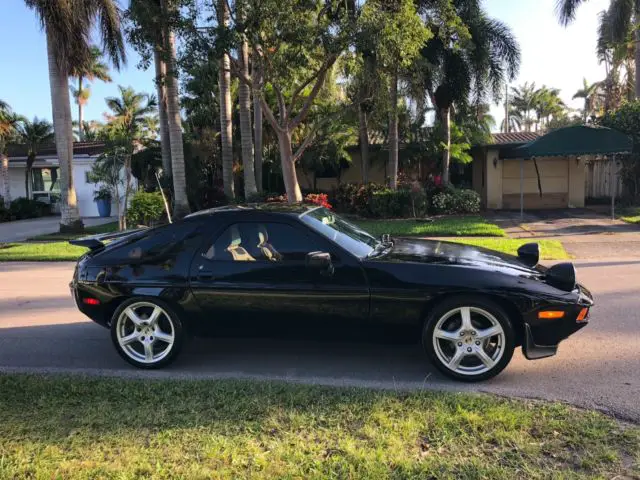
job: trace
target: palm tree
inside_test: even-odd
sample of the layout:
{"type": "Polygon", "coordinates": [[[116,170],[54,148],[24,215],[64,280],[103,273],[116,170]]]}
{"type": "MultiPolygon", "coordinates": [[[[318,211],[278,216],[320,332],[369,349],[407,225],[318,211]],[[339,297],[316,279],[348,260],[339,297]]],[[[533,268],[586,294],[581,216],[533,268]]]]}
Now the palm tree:
{"type": "Polygon", "coordinates": [[[105,100],[107,107],[112,111],[105,115],[111,127],[115,127],[119,128],[126,138],[132,142],[131,148],[133,149],[133,143],[139,141],[142,136],[145,127],[148,123],[148,116],[156,112],[157,104],[155,97],[146,93],[136,92],[133,88],[129,87],[118,86],[120,93],[120,97],[107,97],[105,100]]]}
{"type": "Polygon", "coordinates": [[[113,158],[122,158],[122,165],[125,173],[123,205],[122,211],[119,204],[121,198],[117,198],[119,215],[120,229],[126,229],[126,213],[131,186],[131,159],[136,147],[142,143],[149,123],[148,117],[156,111],[157,107],[156,98],[145,93],[136,92],[132,87],[119,86],[120,97],[109,97],[105,99],[107,106],[111,112],[106,115],[109,123],[107,127],[112,146],[113,158]]]}
{"type": "Polygon", "coordinates": [[[550,88],[543,85],[541,88],[536,90],[534,95],[535,99],[534,104],[534,109],[536,116],[536,130],[541,130],[548,124],[552,117],[557,118],[566,114],[567,107],[560,97],[560,90],[556,88],[550,88]]]}
{"type": "MultiPolygon", "coordinates": [[[[106,82],[111,82],[112,80],[108,72],[108,66],[101,61],[102,53],[98,47],[92,46],[90,49],[90,56],[86,65],[76,65],[72,67],[70,76],[78,79],[78,88],[70,88],[78,106],[78,124],[83,126],[84,120],[84,107],[88,101],[91,93],[90,89],[84,85],[84,78],[91,82],[97,79],[106,82]]],[[[85,141],[82,127],[79,131],[79,141],[85,141]]]]}
{"type": "Polygon", "coordinates": [[[596,112],[601,102],[601,92],[600,94],[601,82],[596,82],[590,85],[586,78],[583,78],[583,88],[579,89],[571,98],[575,99],[579,98],[584,100],[584,105],[582,115],[583,123],[586,124],[589,117],[596,112]]]}
{"type": "Polygon", "coordinates": [[[90,58],[90,46],[88,40],[95,27],[101,38],[103,49],[114,67],[118,69],[126,56],[120,21],[120,10],[115,0],[70,0],[53,2],[49,0],[25,0],[26,6],[35,11],[46,34],[52,111],[57,152],[60,168],[61,208],[61,231],[83,230],[83,225],[78,211],[76,194],[73,181],[73,134],[71,108],[68,84],[68,79],[74,67],[87,64],[90,58]]]}
{"type": "Polygon", "coordinates": [[[9,186],[8,169],[8,158],[5,151],[7,143],[16,135],[16,127],[20,121],[20,117],[14,114],[8,104],[0,99],[0,183],[0,191],[2,195],[5,207],[8,207],[10,202],[10,195],[8,195],[9,186]]]}
{"type": "MultiPolygon", "coordinates": [[[[238,86],[239,94],[239,114],[241,137],[241,150],[244,174],[244,191],[245,199],[248,199],[257,193],[256,180],[254,168],[254,151],[251,118],[251,89],[247,83],[241,81],[238,86]]],[[[247,38],[244,32],[240,32],[241,38],[241,43],[239,51],[239,62],[242,73],[245,77],[249,78],[249,46],[247,38]]],[[[236,0],[236,15],[239,22],[244,23],[246,15],[245,12],[246,9],[245,0],[236,0]]]]}
{"type": "MultiPolygon", "coordinates": [[[[637,45],[640,41],[640,2],[636,0],[612,0],[608,12],[611,28],[609,29],[610,39],[611,43],[627,44],[629,39],[629,32],[633,32],[635,39],[634,54],[635,72],[640,72],[640,49],[637,45]]],[[[557,14],[560,22],[563,26],[569,25],[575,18],[578,7],[588,0],[558,0],[556,7],[557,14]]],[[[636,75],[634,92],[636,98],[640,98],[640,75],[636,75]]]]}
{"type": "Polygon", "coordinates": [[[52,142],[54,139],[53,125],[49,122],[35,117],[32,121],[25,119],[18,124],[17,128],[19,139],[27,148],[27,158],[25,176],[25,192],[27,198],[31,198],[31,172],[41,144],[52,142]]]}
{"type": "Polygon", "coordinates": [[[511,87],[511,101],[512,109],[519,115],[522,120],[522,125],[525,131],[530,132],[535,122],[532,116],[537,100],[536,94],[537,90],[534,82],[530,83],[525,81],[524,85],[516,87],[511,87]]]}
{"type": "MultiPolygon", "coordinates": [[[[442,180],[444,184],[449,184],[450,146],[451,130],[450,121],[452,108],[458,105],[463,106],[471,99],[473,103],[483,103],[490,97],[499,98],[504,84],[514,78],[520,67],[520,51],[517,41],[508,26],[487,16],[478,0],[463,0],[456,2],[456,13],[464,25],[468,28],[469,41],[453,49],[455,38],[446,40],[439,34],[429,41],[423,50],[423,55],[427,63],[425,74],[425,86],[432,103],[437,109],[439,121],[443,123],[445,134],[445,145],[442,164],[442,180]]],[[[432,28],[439,28],[436,23],[432,28]]]]}
{"type": "MultiPolygon", "coordinates": [[[[232,118],[231,85],[230,72],[231,64],[228,52],[223,52],[220,61],[219,75],[220,109],[220,126],[222,148],[221,149],[223,172],[223,177],[224,193],[229,199],[233,199],[235,195],[234,188],[233,162],[232,141],[232,118]]],[[[223,28],[227,28],[229,23],[229,10],[227,0],[218,0],[218,23],[223,28]]]]}

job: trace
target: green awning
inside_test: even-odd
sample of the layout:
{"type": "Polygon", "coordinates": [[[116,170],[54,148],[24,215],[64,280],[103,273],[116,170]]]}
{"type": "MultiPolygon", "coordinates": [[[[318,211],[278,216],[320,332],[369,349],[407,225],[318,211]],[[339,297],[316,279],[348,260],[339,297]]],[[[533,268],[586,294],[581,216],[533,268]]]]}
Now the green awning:
{"type": "Polygon", "coordinates": [[[527,158],[551,156],[603,155],[626,153],[632,152],[633,142],[628,136],[616,130],[602,127],[579,125],[554,130],[528,143],[505,152],[502,158],[527,158]]]}

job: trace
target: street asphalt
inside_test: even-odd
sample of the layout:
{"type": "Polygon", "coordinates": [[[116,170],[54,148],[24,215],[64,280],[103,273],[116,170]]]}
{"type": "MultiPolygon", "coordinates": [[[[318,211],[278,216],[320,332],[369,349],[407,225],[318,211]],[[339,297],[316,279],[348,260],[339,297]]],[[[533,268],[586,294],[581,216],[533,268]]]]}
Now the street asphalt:
{"type": "Polygon", "coordinates": [[[466,385],[446,380],[427,362],[417,344],[395,342],[315,341],[311,338],[295,339],[197,339],[188,344],[176,363],[166,370],[147,372],[137,370],[122,361],[113,348],[107,331],[84,318],[76,309],[69,295],[68,285],[74,264],[66,263],[0,263],[0,372],[21,372],[76,373],[141,378],[235,378],[272,379],[315,384],[403,389],[430,389],[491,392],[502,395],[565,401],[584,407],[600,409],[625,420],[640,422],[640,258],[616,259],[576,261],[579,278],[593,293],[597,303],[588,326],[562,343],[557,356],[537,361],[527,361],[518,350],[508,368],[495,379],[481,384],[466,385]]]}

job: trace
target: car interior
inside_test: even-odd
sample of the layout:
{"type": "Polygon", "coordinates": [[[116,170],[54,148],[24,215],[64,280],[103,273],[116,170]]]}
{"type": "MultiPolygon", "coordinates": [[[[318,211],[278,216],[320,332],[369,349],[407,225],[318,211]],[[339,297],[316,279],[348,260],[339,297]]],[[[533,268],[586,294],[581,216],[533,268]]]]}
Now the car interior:
{"type": "Polygon", "coordinates": [[[237,224],[229,227],[203,255],[206,259],[227,260],[241,262],[264,261],[279,262],[283,260],[283,257],[269,241],[269,233],[265,224],[237,224]]]}

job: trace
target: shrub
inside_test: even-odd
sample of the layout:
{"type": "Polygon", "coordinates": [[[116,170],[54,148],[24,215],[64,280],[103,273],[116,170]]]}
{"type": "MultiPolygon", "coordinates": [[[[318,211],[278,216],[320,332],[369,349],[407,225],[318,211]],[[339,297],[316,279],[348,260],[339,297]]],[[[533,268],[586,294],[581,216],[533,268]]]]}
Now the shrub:
{"type": "Polygon", "coordinates": [[[102,200],[111,201],[112,199],[112,195],[111,190],[108,186],[104,185],[101,186],[101,187],[94,191],[94,193],[93,197],[94,201],[102,200]]]}
{"type": "Polygon", "coordinates": [[[365,185],[354,183],[349,183],[345,184],[341,184],[336,191],[335,196],[335,205],[337,210],[344,213],[351,213],[366,217],[374,216],[372,209],[372,198],[375,192],[383,192],[389,189],[385,186],[380,184],[370,183],[365,185]]]}
{"type": "Polygon", "coordinates": [[[374,192],[371,201],[370,209],[373,217],[392,218],[423,217],[427,211],[427,198],[425,193],[421,191],[413,191],[404,189],[396,191],[389,189],[382,191],[374,192]]]}
{"type": "Polygon", "coordinates": [[[140,190],[133,195],[127,214],[127,220],[130,225],[151,225],[161,220],[165,212],[164,202],[160,192],[154,192],[148,193],[140,190]]]}
{"type": "MultiPolygon", "coordinates": [[[[331,209],[332,207],[328,200],[328,195],[324,193],[310,193],[305,195],[302,203],[307,204],[313,204],[322,206],[326,208],[331,209]]],[[[265,200],[266,203],[285,203],[289,200],[286,193],[281,195],[275,195],[267,196],[265,200]]]]}
{"type": "Polygon", "coordinates": [[[24,219],[36,218],[51,214],[51,209],[50,205],[39,201],[21,197],[12,201],[9,208],[9,216],[17,220],[24,219]]]}
{"type": "Polygon", "coordinates": [[[5,222],[10,220],[11,218],[10,212],[8,208],[6,206],[5,208],[4,200],[2,196],[0,196],[0,222],[5,222]]]}
{"type": "Polygon", "coordinates": [[[478,193],[472,190],[464,189],[458,190],[454,189],[438,193],[433,196],[432,203],[434,212],[438,214],[448,214],[477,213],[480,209],[480,197],[478,193]]]}

